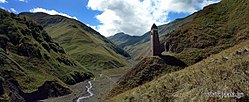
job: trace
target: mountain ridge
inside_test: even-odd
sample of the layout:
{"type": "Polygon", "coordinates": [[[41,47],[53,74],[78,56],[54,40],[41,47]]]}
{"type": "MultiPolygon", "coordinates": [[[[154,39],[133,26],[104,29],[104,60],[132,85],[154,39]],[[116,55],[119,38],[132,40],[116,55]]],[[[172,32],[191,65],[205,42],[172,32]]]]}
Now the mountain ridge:
{"type": "Polygon", "coordinates": [[[115,45],[99,33],[91,28],[87,26],[79,21],[61,16],[57,15],[49,15],[45,13],[21,13],[20,15],[26,16],[35,21],[43,26],[48,33],[54,39],[62,45],[69,54],[73,56],[73,58],[80,62],[83,65],[88,68],[92,70],[99,70],[104,69],[121,67],[126,65],[127,63],[126,59],[127,60],[130,56],[130,55],[120,48],[115,45]]]}
{"type": "MultiPolygon", "coordinates": [[[[115,36],[108,37],[108,38],[120,47],[127,51],[132,57],[135,61],[138,61],[144,58],[144,57],[149,55],[150,51],[150,31],[149,31],[144,34],[140,36],[129,36],[125,35],[122,37],[120,34],[118,37],[114,35],[115,36]],[[121,36],[122,38],[120,38],[121,36]]],[[[184,18],[180,18],[173,21],[167,24],[159,25],[158,28],[159,35],[159,39],[161,43],[161,47],[164,48],[164,40],[168,35],[169,37],[170,32],[174,31],[177,28],[187,24],[191,21],[193,20],[196,15],[196,13],[193,14],[188,16],[184,18]]]]}
{"type": "Polygon", "coordinates": [[[249,24],[246,22],[244,22],[248,20],[249,12],[245,10],[249,10],[249,7],[247,6],[248,2],[244,1],[245,0],[238,2],[237,0],[233,1],[228,0],[224,0],[219,3],[210,5],[211,6],[204,7],[204,9],[198,12],[196,16],[192,22],[177,29],[173,32],[164,40],[165,46],[166,51],[171,52],[178,58],[182,60],[189,65],[190,65],[208,57],[209,55],[217,53],[225,49],[233,46],[244,40],[249,38],[248,33],[249,24]],[[237,17],[240,15],[240,18],[237,17]]]}

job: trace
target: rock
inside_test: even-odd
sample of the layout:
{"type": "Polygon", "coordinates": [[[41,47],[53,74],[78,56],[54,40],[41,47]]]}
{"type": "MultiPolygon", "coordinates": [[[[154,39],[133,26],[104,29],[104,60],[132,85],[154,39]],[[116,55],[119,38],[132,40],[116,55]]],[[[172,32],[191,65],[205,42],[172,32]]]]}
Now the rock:
{"type": "Polygon", "coordinates": [[[0,95],[3,95],[4,94],[4,90],[3,85],[4,80],[0,75],[0,95]]]}
{"type": "MultiPolygon", "coordinates": [[[[11,102],[16,102],[17,99],[18,101],[19,102],[34,102],[38,100],[41,100],[46,99],[50,97],[56,97],[66,95],[71,93],[71,91],[70,89],[63,86],[56,81],[48,81],[44,82],[44,84],[38,88],[38,90],[31,93],[24,93],[21,88],[20,84],[14,79],[10,79],[6,80],[4,85],[6,90],[5,90],[8,95],[9,98],[11,102]]],[[[2,86],[0,86],[0,91],[3,92],[3,90],[1,90],[2,86]]]]}
{"type": "Polygon", "coordinates": [[[61,80],[67,84],[72,85],[76,84],[76,83],[84,81],[88,79],[89,79],[94,76],[92,73],[88,73],[82,72],[75,71],[71,72],[59,78],[61,79],[61,80]]]}
{"type": "Polygon", "coordinates": [[[245,53],[249,51],[249,49],[246,48],[242,51],[245,53]]]}
{"type": "Polygon", "coordinates": [[[26,101],[33,101],[46,99],[50,97],[56,97],[66,95],[71,93],[71,90],[70,89],[63,86],[58,83],[59,82],[53,81],[46,81],[43,85],[39,87],[37,91],[30,93],[25,93],[22,95],[26,101]]]}
{"type": "Polygon", "coordinates": [[[237,56],[238,55],[241,55],[243,53],[240,51],[236,51],[237,56]]]}
{"type": "Polygon", "coordinates": [[[11,79],[6,79],[5,83],[6,85],[5,84],[6,89],[5,90],[8,94],[9,99],[7,99],[11,102],[16,102],[14,101],[18,100],[18,102],[25,102],[25,99],[21,96],[23,93],[21,90],[21,86],[19,84],[16,80],[9,77],[11,79]]]}
{"type": "Polygon", "coordinates": [[[248,52],[249,52],[249,48],[245,48],[245,51],[248,52]]]}
{"type": "Polygon", "coordinates": [[[222,56],[222,60],[229,60],[229,58],[225,56],[222,56]]]}

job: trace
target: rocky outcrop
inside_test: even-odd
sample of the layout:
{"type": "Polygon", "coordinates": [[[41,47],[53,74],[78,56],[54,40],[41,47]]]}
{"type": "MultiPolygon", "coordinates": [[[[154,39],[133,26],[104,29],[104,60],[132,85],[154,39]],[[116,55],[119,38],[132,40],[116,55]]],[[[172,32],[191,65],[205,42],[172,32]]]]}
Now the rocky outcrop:
{"type": "Polygon", "coordinates": [[[164,43],[164,48],[166,52],[175,52],[177,50],[175,50],[177,46],[177,44],[173,41],[171,40],[169,40],[164,43]]]}
{"type": "Polygon", "coordinates": [[[2,93],[3,95],[3,89],[2,91],[3,87],[5,91],[5,94],[7,94],[9,99],[5,99],[12,102],[18,100],[18,102],[34,102],[34,101],[46,99],[50,97],[56,97],[66,95],[71,93],[71,90],[63,85],[57,81],[45,81],[44,84],[39,87],[38,88],[36,91],[29,93],[25,93],[22,88],[22,87],[19,82],[15,79],[13,77],[10,73],[12,72],[9,72],[5,71],[4,78],[6,79],[3,84],[2,82],[4,82],[0,80],[0,90],[2,93]]]}
{"type": "Polygon", "coordinates": [[[21,86],[20,85],[15,79],[9,78],[10,79],[6,80],[5,85],[4,85],[9,98],[9,101],[12,102],[13,102],[17,100],[20,102],[25,102],[25,100],[22,95],[23,95],[23,91],[21,90],[21,86]]]}
{"type": "Polygon", "coordinates": [[[0,35],[0,47],[4,49],[5,51],[6,53],[7,51],[7,43],[9,39],[8,37],[4,35],[0,35]]]}
{"type": "Polygon", "coordinates": [[[172,56],[155,56],[151,57],[147,57],[143,59],[129,71],[123,76],[119,79],[111,90],[105,97],[107,99],[111,97],[115,96],[121,93],[134,88],[145,83],[150,81],[161,75],[172,72],[182,69],[187,66],[185,63],[179,60],[172,56]]]}
{"type": "Polygon", "coordinates": [[[4,80],[0,75],[0,97],[3,93],[4,95],[4,91],[3,84],[4,80]]]}
{"type": "Polygon", "coordinates": [[[70,73],[69,73],[59,78],[61,79],[61,80],[67,84],[72,85],[77,84],[75,83],[81,82],[87,79],[89,79],[94,76],[92,73],[88,73],[75,71],[70,73]]]}
{"type": "Polygon", "coordinates": [[[10,101],[14,101],[18,100],[20,102],[34,102],[34,101],[46,99],[50,97],[56,97],[66,95],[71,93],[71,91],[70,89],[63,86],[57,82],[55,81],[46,81],[43,85],[38,88],[38,90],[31,93],[25,93],[21,90],[21,86],[20,85],[17,81],[12,79],[13,80],[10,80],[6,81],[5,87],[8,87],[6,88],[8,91],[8,95],[10,99],[10,101]]]}
{"type": "Polygon", "coordinates": [[[71,90],[70,89],[63,86],[58,83],[59,82],[53,81],[46,81],[43,85],[39,87],[37,91],[30,93],[24,93],[23,96],[26,101],[32,101],[45,99],[51,97],[56,97],[66,95],[71,93],[71,90]]]}

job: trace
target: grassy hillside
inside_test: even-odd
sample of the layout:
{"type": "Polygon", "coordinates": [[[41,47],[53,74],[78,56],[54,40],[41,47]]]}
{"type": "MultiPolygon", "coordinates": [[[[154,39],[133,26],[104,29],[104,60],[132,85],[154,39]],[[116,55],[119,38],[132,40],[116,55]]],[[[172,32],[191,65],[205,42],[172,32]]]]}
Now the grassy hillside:
{"type": "Polygon", "coordinates": [[[43,28],[25,17],[21,17],[12,13],[10,13],[4,10],[0,9],[0,74],[0,89],[5,89],[0,91],[0,101],[7,100],[32,100],[41,99],[69,94],[70,90],[66,86],[66,84],[73,84],[91,78],[92,74],[70,57],[59,44],[54,41],[43,29],[43,28]],[[47,94],[41,94],[45,92],[47,94]]]}
{"type": "MultiPolygon", "coordinates": [[[[174,56],[189,65],[194,65],[185,69],[167,74],[146,84],[119,95],[113,99],[116,101],[151,101],[149,100],[162,101],[170,100],[179,101],[196,101],[200,99],[204,101],[210,100],[217,101],[223,100],[224,99],[218,98],[203,97],[203,94],[209,92],[243,92],[246,97],[244,98],[248,98],[248,76],[248,53],[249,23],[247,22],[249,19],[249,0],[224,0],[219,3],[211,5],[196,13],[192,21],[172,31],[165,39],[165,48],[168,54],[174,56]],[[233,48],[226,50],[224,50],[232,46],[233,48]]],[[[225,100],[236,99],[234,98],[225,98],[225,100]]]]}
{"type": "Polygon", "coordinates": [[[128,90],[136,87],[150,81],[163,75],[167,73],[173,72],[184,68],[185,66],[186,68],[186,64],[179,60],[171,56],[163,56],[159,57],[146,57],[143,59],[136,65],[118,80],[114,86],[111,90],[106,96],[105,94],[105,98],[109,98],[126,91],[128,90]]]}
{"type": "Polygon", "coordinates": [[[131,101],[129,102],[140,101],[178,101],[197,101],[208,102],[212,101],[214,102],[227,101],[231,101],[246,102],[249,98],[249,68],[249,39],[233,47],[223,51],[199,62],[182,70],[171,73],[166,74],[161,77],[143,85],[123,93],[122,93],[108,101],[115,102],[126,102],[131,101]],[[230,93],[230,94],[235,93],[236,97],[229,97],[207,96],[210,92],[217,93],[215,94],[230,93]]]}
{"type": "Polygon", "coordinates": [[[121,67],[127,64],[126,58],[130,55],[115,45],[107,39],[91,28],[80,22],[76,20],[57,15],[50,15],[43,13],[21,13],[21,15],[23,15],[27,16],[38,23],[42,25],[51,37],[61,45],[72,57],[86,67],[92,70],[97,70],[104,69],[121,67]]]}
{"type": "Polygon", "coordinates": [[[172,32],[170,35],[165,41],[167,43],[166,46],[167,51],[173,52],[177,58],[182,60],[189,65],[193,64],[201,60],[206,58],[212,54],[218,53],[223,50],[230,47],[235,45],[249,38],[249,22],[247,22],[249,19],[249,0],[222,0],[220,3],[211,5],[206,7],[202,10],[198,12],[192,22],[188,23],[188,24],[181,27],[172,32]]]}
{"type": "MultiPolygon", "coordinates": [[[[108,38],[109,39],[119,46],[119,47],[124,49],[126,51],[131,55],[133,59],[137,60],[137,61],[142,59],[146,56],[149,55],[150,51],[150,31],[148,31],[148,32],[141,36],[132,36],[122,33],[115,34],[115,35],[108,38]]],[[[195,16],[195,14],[192,15],[185,18],[180,19],[176,19],[176,20],[168,24],[166,24],[158,26],[158,29],[160,40],[163,46],[163,44],[165,39],[168,35],[169,33],[178,28],[184,25],[185,25],[191,21],[195,16]]]]}
{"type": "Polygon", "coordinates": [[[141,38],[141,36],[133,36],[126,34],[122,32],[120,33],[118,33],[112,36],[108,37],[108,39],[109,39],[121,48],[125,49],[128,45],[129,46],[136,44],[134,43],[140,42],[141,38]]]}

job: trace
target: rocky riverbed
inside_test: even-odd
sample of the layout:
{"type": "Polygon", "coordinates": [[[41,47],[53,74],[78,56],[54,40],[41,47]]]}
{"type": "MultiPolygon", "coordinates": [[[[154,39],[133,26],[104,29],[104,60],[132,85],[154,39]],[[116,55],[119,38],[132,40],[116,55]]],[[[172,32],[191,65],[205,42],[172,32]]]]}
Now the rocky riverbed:
{"type": "Polygon", "coordinates": [[[123,74],[125,72],[129,69],[125,68],[122,68],[120,69],[114,69],[106,71],[104,71],[96,73],[97,77],[95,79],[89,80],[82,82],[76,84],[69,87],[72,91],[72,93],[68,95],[54,98],[50,98],[45,100],[41,100],[44,102],[77,102],[77,100],[81,97],[88,96],[90,95],[88,91],[87,92],[87,87],[91,87],[89,85],[89,81],[91,82],[92,86],[92,87],[90,90],[94,95],[90,97],[80,100],[80,102],[99,102],[101,101],[101,97],[107,93],[113,85],[123,74]]]}

